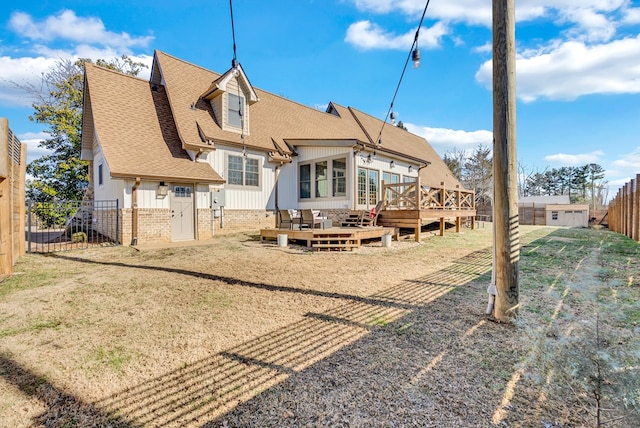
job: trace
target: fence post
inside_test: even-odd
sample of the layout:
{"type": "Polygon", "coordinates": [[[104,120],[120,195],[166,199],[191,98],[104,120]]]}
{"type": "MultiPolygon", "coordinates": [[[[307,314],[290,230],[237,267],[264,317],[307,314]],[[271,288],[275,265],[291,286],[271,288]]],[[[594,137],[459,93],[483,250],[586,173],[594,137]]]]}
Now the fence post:
{"type": "Polygon", "coordinates": [[[115,216],[116,222],[115,239],[116,245],[120,245],[119,236],[119,199],[115,199],[116,205],[115,216]]]}
{"type": "Polygon", "coordinates": [[[32,235],[31,237],[32,225],[32,207],[33,203],[32,199],[27,201],[28,213],[28,218],[27,243],[27,251],[30,255],[31,253],[31,243],[32,235]]]}
{"type": "Polygon", "coordinates": [[[633,239],[637,242],[640,242],[640,174],[637,174],[635,181],[635,206],[633,214],[634,231],[635,231],[633,239]]]}

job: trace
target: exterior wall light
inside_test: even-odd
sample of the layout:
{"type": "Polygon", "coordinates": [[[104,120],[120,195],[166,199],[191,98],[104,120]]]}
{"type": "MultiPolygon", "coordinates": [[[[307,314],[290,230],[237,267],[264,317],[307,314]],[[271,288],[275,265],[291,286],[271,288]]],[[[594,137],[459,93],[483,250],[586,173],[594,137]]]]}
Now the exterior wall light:
{"type": "Polygon", "coordinates": [[[163,198],[167,196],[169,187],[168,186],[165,182],[160,182],[160,183],[157,190],[157,196],[163,198]]]}

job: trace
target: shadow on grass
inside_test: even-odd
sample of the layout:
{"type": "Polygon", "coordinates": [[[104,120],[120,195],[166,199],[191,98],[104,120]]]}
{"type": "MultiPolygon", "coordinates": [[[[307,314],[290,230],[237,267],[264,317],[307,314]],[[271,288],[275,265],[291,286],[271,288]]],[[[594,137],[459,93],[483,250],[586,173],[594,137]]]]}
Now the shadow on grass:
{"type": "MultiPolygon", "coordinates": [[[[125,263],[99,262],[56,254],[49,256],[86,263],[111,265],[137,269],[160,270],[276,292],[295,293],[334,298],[341,304],[321,313],[309,313],[301,320],[262,336],[134,386],[89,405],[47,384],[55,399],[37,396],[51,409],[38,417],[38,422],[54,411],[75,416],[78,412],[114,422],[113,426],[217,426],[230,420],[232,426],[272,426],[331,425],[388,426],[388,421],[398,421],[403,424],[427,422],[431,412],[447,413],[453,424],[475,426],[469,418],[485,413],[490,416],[498,402],[500,394],[490,400],[476,398],[475,391],[447,391],[457,388],[456,379],[433,379],[434,367],[445,364],[467,364],[459,357],[479,347],[466,341],[476,334],[491,335],[493,340],[499,340],[506,327],[484,329],[483,302],[466,308],[464,301],[487,298],[482,289],[465,287],[449,295],[457,287],[486,278],[491,268],[491,250],[485,249],[456,260],[449,266],[425,277],[403,282],[367,297],[279,286],[160,266],[129,265],[125,263]]],[[[19,376],[10,374],[21,368],[15,363],[4,357],[2,376],[20,386],[19,376]]],[[[495,395],[509,378],[512,363],[505,363],[505,378],[483,386],[480,391],[491,390],[495,395]]],[[[474,372],[478,377],[494,360],[474,354],[474,372]]],[[[463,367],[443,372],[470,371],[463,367]]],[[[21,369],[34,380],[38,378],[21,369]]]]}
{"type": "Polygon", "coordinates": [[[0,376],[10,383],[14,385],[24,394],[29,397],[35,397],[47,407],[46,411],[36,417],[33,426],[39,426],[72,427],[87,421],[91,421],[92,426],[107,426],[115,428],[127,428],[133,426],[124,421],[114,414],[99,409],[94,405],[66,392],[52,384],[43,376],[36,374],[4,355],[0,354],[0,376]]]}

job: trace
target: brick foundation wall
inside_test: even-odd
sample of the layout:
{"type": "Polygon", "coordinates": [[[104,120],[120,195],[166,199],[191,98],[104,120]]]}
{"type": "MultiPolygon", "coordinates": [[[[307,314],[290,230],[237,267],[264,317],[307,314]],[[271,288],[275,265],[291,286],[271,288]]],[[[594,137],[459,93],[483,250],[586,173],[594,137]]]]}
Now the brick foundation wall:
{"type": "MultiPolygon", "coordinates": [[[[220,216],[215,218],[214,230],[212,235],[212,216],[211,209],[197,209],[197,234],[198,240],[205,240],[210,239],[215,235],[252,231],[256,231],[263,228],[275,228],[276,217],[273,211],[261,210],[224,210],[224,219],[220,216]]],[[[167,209],[138,209],[138,243],[161,242],[171,242],[171,211],[167,209]]],[[[119,238],[121,245],[130,245],[132,238],[132,208],[120,209],[119,225],[120,231],[119,238]]]]}
{"type": "MultiPolygon", "coordinates": [[[[171,242],[171,209],[150,209],[138,208],[138,244],[154,242],[171,242]]],[[[123,245],[130,245],[132,241],[133,209],[129,208],[120,210],[119,227],[120,225],[120,243],[123,245]]]]}
{"type": "Polygon", "coordinates": [[[224,227],[221,229],[221,218],[216,218],[215,230],[215,234],[236,233],[246,231],[254,231],[265,228],[271,228],[275,227],[276,221],[275,213],[273,211],[261,210],[231,210],[225,209],[223,214],[224,218],[224,227]]]}
{"type": "Polygon", "coordinates": [[[197,236],[199,240],[206,240],[212,238],[212,210],[207,208],[208,209],[197,209],[197,236]]]}

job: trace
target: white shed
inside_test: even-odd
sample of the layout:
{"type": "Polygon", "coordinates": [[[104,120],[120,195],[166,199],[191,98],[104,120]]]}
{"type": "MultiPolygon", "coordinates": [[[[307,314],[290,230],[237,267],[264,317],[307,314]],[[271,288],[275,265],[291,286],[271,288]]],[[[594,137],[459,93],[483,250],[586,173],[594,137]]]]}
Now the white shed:
{"type": "Polygon", "coordinates": [[[550,204],[545,207],[546,215],[546,224],[552,226],[586,227],[588,227],[589,217],[589,205],[567,204],[550,204]]]}

